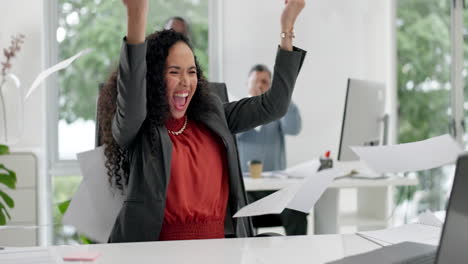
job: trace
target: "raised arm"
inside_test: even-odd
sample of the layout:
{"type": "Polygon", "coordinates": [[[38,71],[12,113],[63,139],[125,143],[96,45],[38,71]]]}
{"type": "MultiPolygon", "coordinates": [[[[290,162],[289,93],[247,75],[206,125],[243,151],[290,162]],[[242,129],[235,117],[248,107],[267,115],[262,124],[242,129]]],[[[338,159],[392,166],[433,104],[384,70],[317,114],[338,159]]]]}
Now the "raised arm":
{"type": "Polygon", "coordinates": [[[127,13],[127,44],[139,44],[145,42],[145,35],[147,18],[148,6],[148,0],[122,0],[126,7],[127,13]]]}
{"type": "Polygon", "coordinates": [[[283,10],[281,17],[281,38],[280,47],[285,50],[292,51],[293,49],[294,28],[295,22],[298,16],[304,7],[305,5],[305,0],[285,0],[285,7],[283,10]]]}
{"type": "Polygon", "coordinates": [[[279,119],[285,115],[288,109],[295,83],[303,62],[306,52],[300,49],[293,47],[293,31],[296,19],[305,5],[304,0],[287,0],[281,16],[281,42],[276,57],[271,88],[265,93],[261,95],[243,99],[239,101],[226,104],[224,108],[228,125],[232,133],[239,133],[270,122],[279,119]]]}
{"type": "Polygon", "coordinates": [[[126,148],[132,143],[146,117],[146,50],[145,35],[148,5],[148,0],[123,0],[127,11],[127,36],[122,45],[118,72],[117,89],[118,93],[116,102],[117,108],[112,124],[112,132],[115,140],[121,147],[126,148]]]}

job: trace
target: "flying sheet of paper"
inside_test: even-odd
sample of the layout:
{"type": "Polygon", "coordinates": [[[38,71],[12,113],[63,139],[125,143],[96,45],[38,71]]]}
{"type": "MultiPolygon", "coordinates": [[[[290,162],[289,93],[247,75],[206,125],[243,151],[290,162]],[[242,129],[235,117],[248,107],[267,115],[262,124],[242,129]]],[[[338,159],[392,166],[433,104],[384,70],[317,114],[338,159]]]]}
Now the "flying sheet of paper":
{"type": "Polygon", "coordinates": [[[316,173],[308,177],[303,183],[298,191],[291,201],[287,204],[286,208],[292,209],[306,213],[309,213],[319,199],[325,191],[332,183],[335,178],[346,175],[348,172],[338,169],[327,169],[316,173]]]}
{"type": "Polygon", "coordinates": [[[423,243],[435,245],[439,244],[439,240],[441,233],[442,228],[427,225],[417,224],[409,224],[393,228],[373,231],[360,232],[356,233],[361,236],[386,242],[386,243],[395,244],[408,241],[411,242],[423,243]]]}
{"type": "Polygon", "coordinates": [[[241,217],[262,215],[269,214],[277,214],[281,213],[292,199],[300,187],[300,184],[295,184],[288,187],[282,189],[242,208],[233,216],[236,217],[241,217]]]}
{"type": "Polygon", "coordinates": [[[292,209],[308,213],[313,207],[320,197],[331,184],[336,177],[344,176],[347,172],[339,169],[327,169],[319,172],[311,173],[309,171],[310,176],[295,184],[280,190],[240,209],[233,217],[237,217],[254,216],[268,214],[279,214],[286,208],[292,209]]]}
{"type": "Polygon", "coordinates": [[[67,59],[62,61],[51,67],[43,71],[37,76],[27,93],[25,97],[25,101],[29,97],[42,82],[43,81],[49,76],[55,72],[65,68],[69,66],[74,61],[78,58],[86,54],[90,53],[93,49],[86,49],[79,52],[75,55],[67,59]]]}
{"type": "Polygon", "coordinates": [[[64,225],[72,225],[77,229],[79,233],[83,234],[90,238],[99,242],[106,242],[109,235],[105,230],[104,224],[99,218],[101,212],[98,211],[94,205],[90,195],[87,184],[85,184],[85,180],[83,180],[73,197],[66,212],[65,213],[62,221],[64,225]]]}
{"type": "Polygon", "coordinates": [[[416,221],[420,224],[428,225],[432,226],[439,227],[441,228],[443,225],[443,220],[442,220],[429,210],[423,213],[418,216],[418,221],[416,221]]]}
{"type": "Polygon", "coordinates": [[[449,135],[444,135],[417,142],[396,145],[382,146],[360,147],[355,146],[349,147],[377,173],[403,172],[425,170],[438,167],[455,162],[459,154],[463,151],[459,144],[449,135]]]}
{"type": "MultiPolygon", "coordinates": [[[[93,203],[98,211],[101,212],[109,211],[110,212],[118,212],[121,208],[124,198],[121,191],[115,188],[110,186],[108,179],[107,170],[105,166],[106,159],[104,153],[104,145],[95,149],[77,154],[77,158],[79,163],[81,172],[85,179],[88,186],[93,203]]],[[[114,213],[111,215],[114,216],[114,213]]]]}
{"type": "Polygon", "coordinates": [[[96,149],[78,154],[78,159],[83,176],[83,180],[73,198],[63,218],[63,223],[73,225],[79,232],[84,234],[94,240],[104,243],[108,240],[109,235],[113,227],[116,218],[123,204],[124,197],[119,191],[115,191],[110,188],[107,179],[106,169],[104,165],[104,159],[103,146],[96,149]]]}

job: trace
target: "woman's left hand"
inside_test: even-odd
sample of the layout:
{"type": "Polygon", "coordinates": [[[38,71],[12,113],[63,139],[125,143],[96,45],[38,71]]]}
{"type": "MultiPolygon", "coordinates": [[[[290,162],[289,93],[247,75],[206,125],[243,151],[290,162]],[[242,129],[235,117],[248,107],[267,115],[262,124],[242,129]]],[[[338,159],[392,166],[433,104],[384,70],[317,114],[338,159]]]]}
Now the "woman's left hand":
{"type": "Polygon", "coordinates": [[[285,7],[283,10],[281,17],[281,28],[282,32],[292,32],[294,27],[295,22],[300,13],[304,7],[305,5],[305,0],[285,0],[285,7]]]}

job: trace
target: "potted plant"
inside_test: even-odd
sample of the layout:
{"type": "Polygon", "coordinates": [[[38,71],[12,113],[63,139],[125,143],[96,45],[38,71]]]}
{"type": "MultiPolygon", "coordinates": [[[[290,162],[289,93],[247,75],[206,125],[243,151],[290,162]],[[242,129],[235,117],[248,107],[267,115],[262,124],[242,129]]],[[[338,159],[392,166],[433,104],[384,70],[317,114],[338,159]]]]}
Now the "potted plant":
{"type": "MultiPolygon", "coordinates": [[[[1,62],[0,83],[0,110],[1,114],[0,119],[0,123],[1,135],[3,135],[0,142],[5,143],[5,144],[0,144],[0,155],[5,155],[9,154],[9,149],[7,145],[5,145],[9,141],[8,137],[7,120],[7,103],[16,104],[16,102],[8,102],[6,99],[9,91],[6,86],[8,83],[9,79],[12,79],[17,87],[19,86],[19,81],[15,76],[8,73],[12,66],[11,61],[20,50],[21,45],[24,41],[24,35],[20,34],[12,37],[11,44],[8,48],[3,49],[3,53],[5,57],[5,60],[1,62]]],[[[5,188],[13,190],[16,189],[16,181],[17,183],[16,173],[8,168],[0,162],[0,225],[5,225],[11,217],[8,210],[14,208],[14,200],[5,192],[5,188]]],[[[21,99],[21,93],[19,93],[19,99],[21,99]]]]}

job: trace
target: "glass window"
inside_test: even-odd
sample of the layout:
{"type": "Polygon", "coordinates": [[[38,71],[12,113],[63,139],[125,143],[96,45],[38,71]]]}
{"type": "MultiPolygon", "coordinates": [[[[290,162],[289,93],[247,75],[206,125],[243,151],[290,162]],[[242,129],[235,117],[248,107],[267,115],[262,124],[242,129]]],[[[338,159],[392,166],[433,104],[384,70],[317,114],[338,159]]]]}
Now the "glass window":
{"type": "MultiPolygon", "coordinates": [[[[397,11],[397,53],[398,59],[397,80],[399,107],[399,142],[403,143],[417,141],[444,134],[449,132],[449,126],[452,114],[451,97],[451,1],[441,0],[399,0],[397,11]]],[[[414,215],[427,209],[435,211],[445,209],[446,198],[448,191],[448,183],[453,176],[453,166],[446,167],[410,174],[409,177],[418,177],[420,184],[417,188],[399,188],[397,200],[401,202],[409,199],[413,201],[415,205],[414,215]]]]}
{"type": "MultiPolygon", "coordinates": [[[[58,45],[59,61],[68,58],[86,48],[92,48],[93,52],[74,62],[73,66],[59,73],[59,91],[58,106],[59,110],[58,137],[58,160],[74,160],[77,152],[88,150],[94,147],[96,104],[99,84],[105,82],[108,76],[117,66],[122,39],[126,31],[126,17],[125,10],[122,4],[115,1],[91,0],[58,0],[58,27],[56,31],[56,38],[58,45]]],[[[147,33],[161,29],[169,17],[174,16],[184,17],[190,25],[190,37],[194,45],[195,53],[206,75],[208,75],[208,1],[192,0],[178,0],[174,1],[152,0],[150,4],[150,9],[148,19],[147,33]]]]}
{"type": "MultiPolygon", "coordinates": [[[[77,60],[69,67],[59,73],[58,80],[57,116],[51,119],[58,119],[58,124],[53,129],[57,129],[57,149],[51,167],[59,175],[52,178],[54,195],[52,203],[52,209],[54,228],[53,244],[69,244],[86,242],[75,231],[73,227],[61,226],[62,214],[59,210],[59,204],[70,199],[75,192],[81,181],[81,176],[61,176],[75,174],[73,170],[77,171],[76,153],[93,149],[95,140],[95,124],[96,106],[99,84],[105,82],[108,76],[117,66],[122,40],[126,31],[126,13],[121,1],[89,0],[57,0],[57,25],[54,43],[58,56],[58,61],[71,57],[83,49],[92,48],[93,52],[84,56],[77,60]]],[[[147,28],[147,33],[162,29],[168,18],[174,16],[183,17],[189,24],[189,34],[196,54],[207,79],[209,75],[208,68],[208,37],[209,1],[195,0],[151,0],[147,28]]]]}

